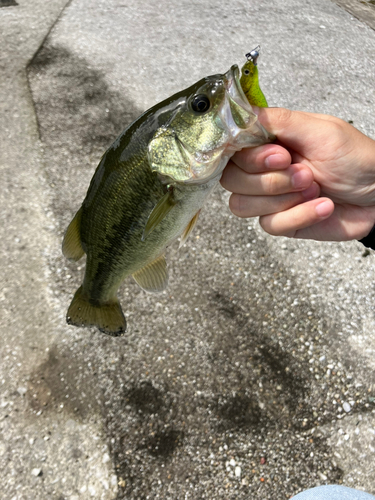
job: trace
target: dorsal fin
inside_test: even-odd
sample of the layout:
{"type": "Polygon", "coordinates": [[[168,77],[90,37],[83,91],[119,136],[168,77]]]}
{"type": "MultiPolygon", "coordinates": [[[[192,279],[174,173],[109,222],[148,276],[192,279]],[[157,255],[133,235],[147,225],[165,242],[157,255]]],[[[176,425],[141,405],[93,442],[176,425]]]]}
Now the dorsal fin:
{"type": "Polygon", "coordinates": [[[167,286],[168,282],[168,274],[167,267],[164,255],[162,255],[152,262],[148,264],[137,272],[133,274],[133,277],[140,287],[144,290],[148,292],[160,292],[164,290],[167,286]]]}
{"type": "Polygon", "coordinates": [[[62,246],[62,250],[63,254],[66,258],[70,260],[77,261],[84,255],[84,251],[82,247],[80,235],[80,226],[81,222],[82,206],[76,214],[73,219],[70,223],[66,231],[63,241],[62,246]]]}

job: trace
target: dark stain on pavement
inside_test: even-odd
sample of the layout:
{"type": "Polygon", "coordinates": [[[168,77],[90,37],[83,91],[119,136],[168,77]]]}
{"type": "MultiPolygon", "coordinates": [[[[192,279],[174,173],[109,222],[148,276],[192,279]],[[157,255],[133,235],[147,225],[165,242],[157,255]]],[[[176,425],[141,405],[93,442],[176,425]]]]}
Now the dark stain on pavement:
{"type": "Polygon", "coordinates": [[[145,442],[144,446],[151,455],[156,457],[160,457],[164,459],[168,457],[172,456],[177,446],[181,445],[183,439],[184,433],[180,431],[175,430],[162,430],[149,437],[145,442]]]}
{"type": "Polygon", "coordinates": [[[4,7],[17,6],[18,6],[18,3],[14,0],[0,0],[0,8],[4,7]]]}
{"type": "Polygon", "coordinates": [[[145,381],[135,387],[130,389],[125,396],[125,402],[134,407],[137,412],[149,414],[157,414],[166,410],[166,406],[164,401],[162,392],[158,389],[154,387],[150,381],[145,381]]]}
{"type": "Polygon", "coordinates": [[[227,399],[224,404],[218,406],[218,413],[220,418],[219,429],[222,430],[234,428],[236,429],[243,428],[256,428],[261,423],[261,411],[257,401],[246,395],[237,394],[227,399]]]}

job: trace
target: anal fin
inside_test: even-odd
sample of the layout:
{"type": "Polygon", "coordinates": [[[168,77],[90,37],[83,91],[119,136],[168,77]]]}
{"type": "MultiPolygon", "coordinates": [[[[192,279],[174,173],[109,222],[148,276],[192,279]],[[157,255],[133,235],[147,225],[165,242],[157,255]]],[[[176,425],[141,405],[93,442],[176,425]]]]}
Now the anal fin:
{"type": "Polygon", "coordinates": [[[148,292],[153,292],[155,293],[163,291],[167,287],[168,281],[168,274],[166,261],[164,255],[162,255],[152,262],[148,264],[137,272],[133,274],[133,277],[140,287],[144,290],[148,292]]]}
{"type": "Polygon", "coordinates": [[[182,234],[180,238],[179,248],[180,248],[184,245],[190,234],[191,234],[195,227],[199,218],[200,210],[194,215],[194,216],[189,223],[182,234]]]}
{"type": "Polygon", "coordinates": [[[73,261],[77,261],[84,255],[84,251],[82,247],[80,236],[80,229],[82,208],[80,208],[69,225],[64,236],[62,247],[62,251],[64,256],[68,259],[73,261]]]}

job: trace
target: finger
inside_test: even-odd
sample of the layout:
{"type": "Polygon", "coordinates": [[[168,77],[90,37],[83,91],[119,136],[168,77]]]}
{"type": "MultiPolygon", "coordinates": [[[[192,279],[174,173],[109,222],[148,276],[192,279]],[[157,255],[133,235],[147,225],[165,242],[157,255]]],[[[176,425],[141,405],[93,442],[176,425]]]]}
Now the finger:
{"type": "Polygon", "coordinates": [[[268,144],[254,148],[245,148],[235,154],[232,158],[232,162],[245,171],[249,173],[257,173],[272,170],[279,170],[288,168],[291,163],[291,157],[289,152],[281,146],[276,144],[268,144]]]}
{"type": "Polygon", "coordinates": [[[297,205],[318,197],[320,189],[316,183],[313,183],[307,190],[296,193],[291,193],[275,196],[249,196],[236,194],[232,194],[229,201],[230,210],[237,216],[243,218],[262,216],[285,211],[297,205]]]}
{"type": "Polygon", "coordinates": [[[328,218],[316,224],[297,231],[294,236],[295,238],[306,239],[313,239],[321,241],[346,241],[355,239],[359,240],[368,235],[374,225],[375,211],[375,207],[362,207],[351,205],[335,205],[335,209],[332,215],[328,218]]]}
{"type": "Polygon", "coordinates": [[[231,162],[227,166],[220,181],[223,187],[227,190],[237,194],[260,196],[278,195],[293,192],[306,190],[313,182],[313,175],[311,171],[307,166],[298,164],[292,165],[285,170],[271,172],[269,173],[249,174],[231,162]]]}
{"type": "Polygon", "coordinates": [[[319,198],[296,206],[285,211],[261,217],[259,221],[262,228],[271,235],[282,236],[295,237],[297,231],[308,227],[318,223],[332,215],[334,208],[334,203],[329,198],[319,198]]]}

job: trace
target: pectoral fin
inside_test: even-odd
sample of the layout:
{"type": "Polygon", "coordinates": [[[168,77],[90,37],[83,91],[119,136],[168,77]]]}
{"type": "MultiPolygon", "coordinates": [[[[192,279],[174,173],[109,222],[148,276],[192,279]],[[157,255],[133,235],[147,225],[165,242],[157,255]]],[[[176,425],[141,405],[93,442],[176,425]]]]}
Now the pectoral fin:
{"type": "Polygon", "coordinates": [[[140,270],[133,274],[133,277],[140,287],[144,290],[148,292],[160,292],[164,290],[167,286],[168,282],[168,274],[166,262],[164,256],[162,255],[152,262],[148,264],[140,270]]]}
{"type": "Polygon", "coordinates": [[[154,208],[151,213],[146,224],[142,237],[142,241],[146,240],[145,239],[166,216],[174,206],[176,203],[173,197],[173,191],[168,191],[160,200],[154,208]]]}
{"type": "Polygon", "coordinates": [[[71,222],[68,227],[63,240],[62,247],[62,251],[64,256],[68,259],[73,261],[77,261],[84,255],[84,251],[82,247],[80,236],[80,232],[81,216],[82,208],[80,208],[71,222]]]}
{"type": "Polygon", "coordinates": [[[185,243],[190,234],[191,234],[197,223],[200,212],[200,209],[194,216],[185,229],[181,236],[180,241],[179,248],[181,248],[185,243]]]}

